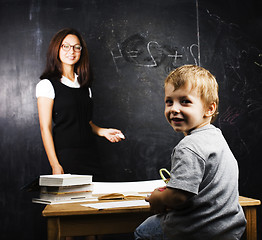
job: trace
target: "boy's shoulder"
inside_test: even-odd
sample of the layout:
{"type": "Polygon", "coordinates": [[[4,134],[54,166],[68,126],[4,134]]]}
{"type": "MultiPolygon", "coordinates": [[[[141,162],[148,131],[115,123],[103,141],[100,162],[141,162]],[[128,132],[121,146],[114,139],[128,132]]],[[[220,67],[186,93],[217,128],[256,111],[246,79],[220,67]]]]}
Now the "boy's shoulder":
{"type": "Polygon", "coordinates": [[[218,135],[222,135],[222,133],[220,129],[211,124],[204,126],[203,127],[192,130],[192,132],[188,135],[184,137],[181,141],[192,141],[194,139],[204,138],[211,137],[209,138],[220,136],[218,135]]]}
{"type": "Polygon", "coordinates": [[[212,149],[215,150],[219,145],[221,143],[225,141],[221,131],[220,129],[211,124],[210,124],[203,127],[193,130],[190,135],[185,136],[178,144],[175,148],[186,148],[198,153],[199,152],[206,152],[212,149]]]}
{"type": "Polygon", "coordinates": [[[195,129],[188,135],[184,138],[194,138],[209,137],[213,136],[216,137],[220,135],[222,135],[222,133],[220,129],[211,124],[209,124],[199,128],[195,129]]]}

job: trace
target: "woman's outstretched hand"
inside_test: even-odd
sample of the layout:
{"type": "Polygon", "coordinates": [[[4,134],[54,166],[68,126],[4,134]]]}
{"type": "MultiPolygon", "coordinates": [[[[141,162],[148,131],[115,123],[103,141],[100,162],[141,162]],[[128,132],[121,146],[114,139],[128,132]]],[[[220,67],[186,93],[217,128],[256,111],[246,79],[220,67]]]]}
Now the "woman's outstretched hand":
{"type": "Polygon", "coordinates": [[[104,137],[111,142],[118,142],[125,138],[125,137],[121,131],[117,129],[109,128],[103,128],[98,126],[91,121],[90,120],[90,125],[94,133],[98,135],[99,136],[104,137]]]}
{"type": "Polygon", "coordinates": [[[105,128],[104,130],[103,128],[103,136],[108,140],[111,142],[118,142],[124,139],[125,139],[125,137],[121,131],[116,129],[109,128],[105,128]]]}

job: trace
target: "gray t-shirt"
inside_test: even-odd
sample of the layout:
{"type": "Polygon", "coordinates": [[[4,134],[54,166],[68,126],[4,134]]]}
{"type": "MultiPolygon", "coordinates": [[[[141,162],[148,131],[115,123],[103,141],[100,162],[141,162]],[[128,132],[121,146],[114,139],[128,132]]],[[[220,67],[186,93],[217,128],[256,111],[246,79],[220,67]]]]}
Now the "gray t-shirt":
{"type": "Polygon", "coordinates": [[[242,208],[239,204],[238,199],[239,195],[238,190],[238,167],[237,162],[230,149],[220,130],[212,125],[208,125],[201,128],[193,130],[190,135],[185,136],[174,149],[172,155],[172,161],[171,178],[167,185],[169,187],[184,190],[195,194],[186,204],[184,208],[179,210],[173,210],[163,216],[162,226],[166,235],[171,239],[180,240],[198,240],[203,239],[214,240],[234,240],[239,239],[245,229],[246,220],[242,208]]]}

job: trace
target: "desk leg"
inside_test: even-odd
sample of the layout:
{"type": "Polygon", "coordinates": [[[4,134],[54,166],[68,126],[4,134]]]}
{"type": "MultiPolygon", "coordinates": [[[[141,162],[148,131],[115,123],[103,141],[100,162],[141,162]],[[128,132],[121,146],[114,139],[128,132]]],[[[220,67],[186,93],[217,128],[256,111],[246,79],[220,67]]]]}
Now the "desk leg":
{"type": "Polygon", "coordinates": [[[48,240],[60,240],[61,234],[60,224],[60,220],[59,217],[49,217],[47,220],[47,229],[48,227],[47,234],[48,240]]]}
{"type": "Polygon", "coordinates": [[[257,240],[257,220],[256,211],[256,207],[244,207],[244,210],[247,221],[246,230],[246,239],[249,240],[257,240]]]}

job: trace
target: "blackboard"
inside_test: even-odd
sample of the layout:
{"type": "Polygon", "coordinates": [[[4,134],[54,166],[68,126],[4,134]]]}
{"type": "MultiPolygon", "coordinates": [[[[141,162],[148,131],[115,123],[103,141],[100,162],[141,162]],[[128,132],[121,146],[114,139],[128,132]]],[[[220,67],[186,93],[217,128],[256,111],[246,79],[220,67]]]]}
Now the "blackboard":
{"type": "MultiPolygon", "coordinates": [[[[261,3],[255,0],[246,2],[242,0],[218,1],[196,0],[109,0],[86,0],[8,1],[1,0],[0,17],[1,41],[0,78],[0,137],[1,169],[0,216],[1,220],[0,239],[46,239],[45,219],[40,216],[43,206],[30,203],[33,193],[25,193],[19,189],[40,174],[50,173],[50,169],[41,141],[35,95],[35,86],[44,67],[47,48],[52,35],[63,27],[74,27],[82,33],[87,43],[94,80],[92,88],[94,101],[94,122],[100,126],[120,128],[126,136],[126,140],[117,144],[112,144],[105,140],[97,137],[97,143],[100,149],[99,153],[105,170],[105,178],[109,181],[128,181],[154,179],[159,178],[158,170],[162,167],[170,168],[170,152],[183,135],[175,134],[164,118],[164,101],[163,82],[169,71],[184,64],[196,64],[207,68],[216,76],[220,86],[220,113],[215,125],[221,128],[238,162],[240,171],[239,186],[241,195],[261,199],[260,151],[262,132],[260,127],[261,119],[262,62],[261,3]]],[[[261,211],[258,211],[258,224],[261,224],[261,211]]]]}
{"type": "MultiPolygon", "coordinates": [[[[181,136],[173,134],[164,117],[164,108],[163,81],[169,71],[177,66],[188,63],[198,64],[199,51],[198,46],[198,32],[196,4],[194,1],[167,1],[163,4],[159,2],[144,1],[139,4],[139,10],[136,2],[121,6],[117,5],[122,11],[105,19],[98,33],[93,34],[99,37],[99,41],[91,41],[89,46],[95,80],[93,89],[94,93],[95,111],[94,121],[103,126],[120,128],[126,136],[126,140],[120,144],[109,146],[107,142],[97,139],[105,151],[101,152],[101,157],[107,169],[110,169],[109,180],[119,180],[123,179],[130,180],[136,178],[137,180],[152,179],[159,177],[158,170],[162,167],[170,166],[170,153],[174,145],[181,136]],[[99,92],[103,89],[109,94],[104,95],[99,92]],[[92,49],[97,49],[93,53],[92,49]]],[[[110,7],[106,6],[101,14],[108,16],[106,12],[110,7]]]]}

